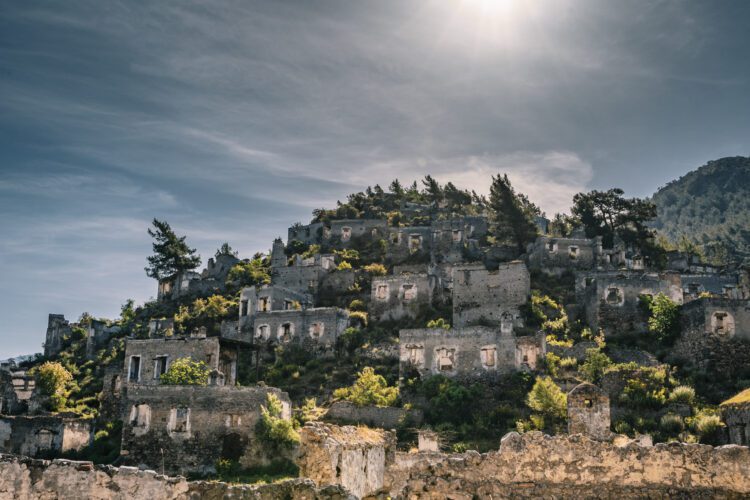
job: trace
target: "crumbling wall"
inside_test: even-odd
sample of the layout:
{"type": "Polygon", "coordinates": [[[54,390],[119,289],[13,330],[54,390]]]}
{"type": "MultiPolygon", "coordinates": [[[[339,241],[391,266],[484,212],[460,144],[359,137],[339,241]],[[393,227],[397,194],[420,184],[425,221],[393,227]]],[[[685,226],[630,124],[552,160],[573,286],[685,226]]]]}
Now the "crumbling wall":
{"type": "Polygon", "coordinates": [[[351,494],[339,486],[317,487],[311,480],[297,479],[269,484],[247,485],[234,485],[225,483],[200,481],[189,482],[183,477],[168,477],[158,474],[153,470],[139,470],[133,467],[96,466],[89,462],[62,460],[47,461],[9,455],[0,455],[0,498],[16,500],[57,500],[80,499],[115,500],[144,499],[155,500],[190,500],[200,498],[212,499],[229,498],[241,500],[246,499],[337,500],[353,500],[351,494]]]}
{"type": "MultiPolygon", "coordinates": [[[[130,339],[126,341],[124,364],[121,379],[124,384],[132,383],[158,385],[160,383],[159,376],[171,363],[180,358],[190,358],[195,361],[204,361],[210,369],[219,369],[220,357],[220,339],[216,337],[198,337],[172,336],[168,337],[149,339],[130,339]],[[139,362],[133,361],[133,357],[139,357],[139,362]]],[[[230,377],[229,372],[225,376],[230,377]]]]}
{"type": "Polygon", "coordinates": [[[284,418],[291,419],[291,404],[287,394],[275,388],[264,387],[210,386],[142,386],[127,386],[124,391],[123,415],[122,456],[127,465],[145,465],[151,468],[164,468],[169,473],[204,473],[214,471],[217,459],[223,458],[236,461],[246,466],[257,465],[265,459],[262,453],[257,453],[255,427],[261,415],[261,406],[266,405],[268,393],[279,397],[284,408],[284,418]]]}
{"type": "Polygon", "coordinates": [[[567,394],[567,406],[568,428],[569,434],[582,434],[597,440],[606,440],[612,437],[610,429],[610,401],[608,395],[602,390],[590,383],[582,383],[567,394]]]}
{"type": "Polygon", "coordinates": [[[48,324],[44,346],[44,353],[45,357],[49,357],[57,355],[62,348],[62,343],[63,337],[70,335],[72,331],[69,323],[62,314],[49,314],[48,319],[48,324]]]}
{"type": "Polygon", "coordinates": [[[497,270],[489,271],[481,264],[457,266],[453,267],[453,328],[478,325],[499,325],[509,331],[523,325],[519,308],[526,303],[530,294],[530,276],[525,264],[519,261],[501,264],[497,270]]]}
{"type": "Polygon", "coordinates": [[[722,419],[727,428],[728,439],[731,444],[746,446],[750,446],[750,403],[744,403],[740,404],[734,404],[722,405],[722,419]]]}
{"type": "Polygon", "coordinates": [[[436,282],[436,278],[431,278],[427,273],[414,274],[409,273],[391,276],[372,278],[371,297],[369,304],[369,311],[372,318],[378,320],[395,320],[407,317],[413,318],[418,314],[420,307],[431,303],[436,282]]]}
{"type": "Polygon", "coordinates": [[[396,429],[401,423],[408,422],[414,425],[419,425],[423,419],[423,415],[421,410],[415,409],[408,410],[404,408],[368,406],[359,407],[346,401],[337,401],[332,404],[326,412],[325,419],[331,421],[344,424],[360,424],[387,429],[396,429]]]}
{"type": "Polygon", "coordinates": [[[433,375],[440,374],[453,377],[478,378],[499,373],[506,373],[513,370],[525,367],[533,369],[536,365],[534,354],[543,355],[545,351],[543,336],[526,337],[516,337],[511,333],[503,332],[498,328],[476,326],[447,330],[439,328],[401,330],[399,334],[400,366],[402,376],[414,368],[422,375],[433,375]]]}
{"type": "Polygon", "coordinates": [[[88,446],[91,440],[91,421],[81,419],[56,416],[9,416],[0,418],[0,453],[13,453],[31,456],[39,456],[80,450],[88,446]]]}
{"type": "Polygon", "coordinates": [[[539,236],[527,249],[529,269],[540,270],[550,273],[560,273],[566,270],[591,270],[596,268],[601,250],[601,238],[592,239],[586,238],[560,238],[545,236],[539,236]]]}
{"type": "Polygon", "coordinates": [[[247,323],[243,330],[252,332],[253,344],[285,344],[290,343],[305,346],[317,352],[324,351],[330,351],[335,345],[337,339],[348,326],[349,314],[347,310],[331,307],[325,308],[313,308],[297,310],[286,310],[257,313],[252,319],[252,323],[247,323]]]}
{"type": "Polygon", "coordinates": [[[559,498],[744,498],[750,494],[750,448],[730,446],[716,448],[706,445],[674,443],[643,447],[633,443],[620,447],[608,442],[595,441],[582,435],[548,437],[537,431],[521,435],[514,432],[503,437],[499,451],[482,454],[471,452],[461,455],[444,455],[441,461],[432,454],[421,460],[413,460],[408,468],[393,466],[386,473],[386,484],[393,497],[407,498],[414,494],[426,498],[447,498],[459,492],[467,498],[534,498],[555,496],[559,498]]]}
{"type": "Polygon", "coordinates": [[[395,434],[391,432],[359,427],[346,426],[342,427],[314,422],[308,424],[300,430],[301,443],[297,463],[300,468],[300,476],[312,479],[319,485],[337,484],[342,485],[359,498],[382,489],[386,466],[393,461],[395,449],[395,434]]]}

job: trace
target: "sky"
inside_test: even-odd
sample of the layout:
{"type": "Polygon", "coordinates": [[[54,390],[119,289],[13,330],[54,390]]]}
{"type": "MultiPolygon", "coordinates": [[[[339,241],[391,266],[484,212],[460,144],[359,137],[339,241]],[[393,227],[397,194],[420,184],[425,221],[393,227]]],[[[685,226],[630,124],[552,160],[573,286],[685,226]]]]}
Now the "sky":
{"type": "Polygon", "coordinates": [[[142,270],[152,245],[146,231],[152,218],[166,219],[206,259],[226,240],[245,257],[264,250],[295,221],[308,222],[313,208],[334,206],[336,201],[377,182],[385,187],[396,177],[407,183],[427,175],[486,193],[492,175],[503,172],[550,215],[567,209],[575,192],[620,186],[631,196],[648,196],[664,184],[713,159],[750,153],[750,2],[740,1],[457,0],[153,1],[6,1],[0,6],[0,358],[42,351],[48,313],[62,313],[74,321],[83,312],[115,319],[127,298],[143,303],[156,295],[156,284],[142,270]]]}

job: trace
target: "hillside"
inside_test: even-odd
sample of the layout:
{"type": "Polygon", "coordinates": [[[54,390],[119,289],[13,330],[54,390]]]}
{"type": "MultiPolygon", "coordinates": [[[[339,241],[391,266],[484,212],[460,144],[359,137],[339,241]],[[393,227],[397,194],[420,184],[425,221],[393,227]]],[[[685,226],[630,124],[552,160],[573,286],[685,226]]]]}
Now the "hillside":
{"type": "Polygon", "coordinates": [[[653,199],[657,206],[658,214],[654,227],[676,245],[684,237],[698,246],[710,261],[723,264],[726,259],[741,261],[750,259],[750,157],[725,157],[710,162],[662,188],[654,194],[653,199]]]}

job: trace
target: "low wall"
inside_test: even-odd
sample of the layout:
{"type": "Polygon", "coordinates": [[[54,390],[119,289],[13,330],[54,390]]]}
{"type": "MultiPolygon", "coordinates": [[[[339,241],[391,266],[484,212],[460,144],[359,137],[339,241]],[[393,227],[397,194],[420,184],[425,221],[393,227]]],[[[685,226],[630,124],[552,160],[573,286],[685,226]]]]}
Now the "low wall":
{"type": "Polygon", "coordinates": [[[512,432],[504,437],[499,451],[482,454],[471,452],[459,455],[444,455],[441,460],[433,454],[423,460],[397,459],[387,471],[385,484],[392,496],[409,498],[413,495],[429,498],[445,497],[460,491],[462,497],[498,498],[510,496],[524,498],[559,496],[565,498],[671,498],[747,498],[750,493],[750,448],[730,445],[716,448],[706,445],[674,443],[645,447],[635,444],[619,447],[611,443],[594,441],[581,435],[549,437],[537,431],[521,435],[512,432]]]}
{"type": "Polygon", "coordinates": [[[398,427],[401,422],[411,422],[412,425],[420,425],[423,419],[423,414],[421,410],[410,410],[402,408],[390,407],[382,407],[370,406],[358,407],[346,401],[337,401],[332,404],[325,415],[325,419],[339,423],[352,424],[362,424],[385,429],[394,429],[398,427]]]}
{"type": "Polygon", "coordinates": [[[217,482],[188,482],[184,477],[168,477],[160,475],[153,471],[143,471],[130,467],[95,466],[90,462],[79,462],[64,460],[37,460],[11,455],[0,455],[0,499],[6,500],[61,500],[90,498],[100,500],[127,500],[131,499],[166,500],[221,499],[273,499],[282,498],[296,500],[354,500],[353,496],[340,486],[329,486],[318,489],[311,480],[299,479],[264,485],[233,485],[217,482]]]}

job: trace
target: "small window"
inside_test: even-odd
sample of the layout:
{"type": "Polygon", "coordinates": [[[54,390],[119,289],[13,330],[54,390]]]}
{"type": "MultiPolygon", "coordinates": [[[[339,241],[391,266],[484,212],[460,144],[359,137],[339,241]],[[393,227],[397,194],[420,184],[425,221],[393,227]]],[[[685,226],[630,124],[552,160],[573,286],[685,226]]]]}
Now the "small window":
{"type": "Polygon", "coordinates": [[[379,300],[386,300],[388,297],[388,285],[386,284],[379,284],[376,288],[376,298],[379,300]]]}
{"type": "Polygon", "coordinates": [[[187,433],[190,429],[190,408],[180,407],[171,409],[168,430],[173,433],[187,433]]]}
{"type": "Polygon", "coordinates": [[[414,253],[421,249],[422,243],[422,239],[421,235],[417,234],[411,234],[409,240],[409,248],[410,252],[414,253]]]}
{"type": "Polygon", "coordinates": [[[279,327],[278,336],[280,341],[284,342],[288,342],[294,334],[294,326],[290,323],[284,323],[279,327]]]}
{"type": "Polygon", "coordinates": [[[248,301],[246,300],[242,300],[241,303],[240,312],[240,316],[243,317],[247,316],[248,312],[248,301]]]}
{"type": "Polygon", "coordinates": [[[579,248],[574,246],[570,246],[568,250],[570,260],[577,260],[578,258],[579,252],[579,248]]]}
{"type": "Polygon", "coordinates": [[[342,227],[341,232],[341,241],[345,242],[350,240],[351,238],[351,234],[352,230],[351,227],[342,227]]]}
{"type": "Polygon", "coordinates": [[[140,379],[140,366],[141,356],[131,356],[130,361],[129,371],[129,375],[128,380],[131,382],[138,382],[140,379]]]}
{"type": "Polygon", "coordinates": [[[611,305],[617,305],[622,304],[624,300],[622,296],[622,293],[619,288],[613,287],[607,289],[606,302],[611,305]]]}
{"type": "Polygon", "coordinates": [[[505,334],[512,333],[514,328],[514,322],[512,314],[506,311],[501,314],[500,326],[501,332],[505,334]]]}
{"type": "Polygon", "coordinates": [[[154,357],[154,379],[158,379],[167,371],[167,367],[168,357],[165,355],[161,356],[154,357]]]}
{"type": "Polygon", "coordinates": [[[131,426],[137,428],[143,429],[148,427],[150,423],[150,418],[151,414],[149,405],[145,404],[139,404],[131,407],[130,420],[131,426]]]}
{"type": "Polygon", "coordinates": [[[555,242],[549,241],[551,242],[547,242],[546,246],[549,253],[556,253],[558,247],[556,242],[555,242]]]}
{"type": "Polygon", "coordinates": [[[237,414],[227,414],[225,417],[225,426],[229,428],[236,428],[242,426],[242,420],[241,415],[237,414]]]}
{"type": "Polygon", "coordinates": [[[592,408],[593,406],[593,401],[590,399],[584,399],[584,406],[588,408],[592,408]]]}
{"type": "Polygon", "coordinates": [[[461,241],[462,239],[462,232],[459,230],[453,230],[452,233],[452,241],[456,243],[461,241]]]}
{"type": "Polygon", "coordinates": [[[494,368],[496,365],[496,346],[488,346],[481,349],[480,354],[482,365],[486,368],[494,368]]]}
{"type": "Polygon", "coordinates": [[[296,309],[294,301],[288,299],[284,301],[284,309],[287,310],[292,310],[296,309]]]}
{"type": "Polygon", "coordinates": [[[436,350],[437,360],[437,365],[438,371],[444,372],[445,371],[453,371],[454,367],[455,353],[455,349],[444,348],[440,348],[436,350]]]}
{"type": "Polygon", "coordinates": [[[268,297],[261,297],[259,298],[258,307],[258,311],[263,312],[271,311],[270,310],[270,302],[268,297]]]}
{"type": "Polygon", "coordinates": [[[269,338],[269,325],[261,325],[257,327],[256,332],[256,338],[262,340],[268,340],[269,338]]]}
{"type": "Polygon", "coordinates": [[[311,338],[315,339],[319,339],[323,335],[324,329],[324,324],[320,322],[315,322],[310,325],[309,332],[311,338]]]}
{"type": "Polygon", "coordinates": [[[413,300],[417,298],[417,287],[412,284],[403,284],[402,287],[403,301],[409,301],[413,300]]]}

